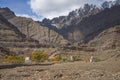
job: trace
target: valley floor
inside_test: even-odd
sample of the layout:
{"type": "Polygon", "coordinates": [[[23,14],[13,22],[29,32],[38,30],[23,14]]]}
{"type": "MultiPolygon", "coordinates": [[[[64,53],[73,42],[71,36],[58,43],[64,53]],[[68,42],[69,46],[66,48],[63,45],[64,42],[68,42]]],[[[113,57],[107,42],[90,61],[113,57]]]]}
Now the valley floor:
{"type": "Polygon", "coordinates": [[[89,62],[80,61],[74,62],[70,62],[58,63],[51,65],[46,65],[40,66],[42,65],[29,66],[25,66],[19,67],[8,69],[0,69],[0,80],[120,80],[120,59],[119,57],[117,58],[112,58],[105,61],[89,63],[89,62]]]}

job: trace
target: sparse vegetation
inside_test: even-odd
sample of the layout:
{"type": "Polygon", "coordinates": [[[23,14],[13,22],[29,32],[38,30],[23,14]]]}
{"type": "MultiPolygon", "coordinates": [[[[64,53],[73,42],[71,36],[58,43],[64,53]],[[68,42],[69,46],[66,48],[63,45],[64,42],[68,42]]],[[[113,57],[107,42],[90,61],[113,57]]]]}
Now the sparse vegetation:
{"type": "Polygon", "coordinates": [[[105,60],[98,58],[94,58],[94,62],[98,62],[103,61],[105,60]]]}
{"type": "Polygon", "coordinates": [[[24,63],[24,58],[20,56],[9,56],[4,59],[5,62],[14,63],[24,63]]]}
{"type": "Polygon", "coordinates": [[[4,59],[0,59],[0,63],[4,62],[4,59]]]}
{"type": "Polygon", "coordinates": [[[38,51],[33,51],[30,55],[32,61],[42,62],[48,59],[48,54],[43,51],[36,50],[38,51]]]}
{"type": "Polygon", "coordinates": [[[80,57],[76,56],[74,57],[74,61],[80,61],[81,60],[80,57]]]}
{"type": "Polygon", "coordinates": [[[53,57],[49,60],[52,61],[60,61],[61,60],[60,56],[56,56],[54,57],[53,57]]]}
{"type": "Polygon", "coordinates": [[[70,58],[68,57],[61,57],[61,61],[66,62],[70,61],[70,58]]]}

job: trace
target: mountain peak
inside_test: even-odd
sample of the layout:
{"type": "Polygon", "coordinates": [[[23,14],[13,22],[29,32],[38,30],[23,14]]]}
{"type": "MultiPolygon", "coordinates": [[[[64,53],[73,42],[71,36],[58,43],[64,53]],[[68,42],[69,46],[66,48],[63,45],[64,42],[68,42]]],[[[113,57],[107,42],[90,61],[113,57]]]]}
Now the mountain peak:
{"type": "Polygon", "coordinates": [[[11,19],[11,18],[15,17],[15,16],[14,12],[9,9],[8,7],[3,7],[5,8],[0,8],[0,14],[7,19],[11,19]]]}

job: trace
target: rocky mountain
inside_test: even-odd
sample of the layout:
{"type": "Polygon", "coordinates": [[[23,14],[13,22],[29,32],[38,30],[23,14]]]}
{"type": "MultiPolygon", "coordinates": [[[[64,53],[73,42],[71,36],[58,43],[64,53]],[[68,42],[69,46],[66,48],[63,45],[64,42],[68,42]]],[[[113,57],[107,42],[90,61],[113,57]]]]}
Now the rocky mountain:
{"type": "Polygon", "coordinates": [[[73,26],[77,23],[83,19],[81,18],[87,17],[87,16],[96,14],[101,11],[99,8],[94,5],[90,4],[92,5],[86,4],[85,4],[83,8],[80,8],[70,12],[67,16],[61,16],[54,18],[51,20],[45,18],[45,19],[41,22],[47,26],[49,26],[51,29],[51,26],[54,30],[55,28],[59,30],[57,31],[62,33],[62,31],[63,31],[68,27],[73,26]]]}
{"type": "Polygon", "coordinates": [[[32,38],[39,41],[39,43],[48,44],[53,44],[54,43],[59,44],[63,44],[65,40],[64,39],[61,35],[52,30],[47,27],[43,26],[40,22],[33,21],[32,19],[20,17],[15,17],[10,20],[9,21],[16,26],[17,26],[17,27],[21,32],[27,36],[27,38],[32,38]]]}
{"type": "Polygon", "coordinates": [[[6,8],[0,8],[0,14],[7,19],[11,19],[11,18],[15,17],[14,11],[13,13],[8,7],[4,7],[6,8]]]}
{"type": "MultiPolygon", "coordinates": [[[[2,52],[6,51],[11,52],[12,50],[12,53],[16,52],[20,52],[16,49],[32,48],[37,46],[38,44],[38,42],[32,39],[30,39],[28,40],[25,35],[20,32],[17,28],[17,27],[12,24],[6,19],[1,15],[0,16],[0,52],[4,53],[2,52]]],[[[22,53],[22,50],[21,51],[22,53]]]]}
{"type": "MultiPolygon", "coordinates": [[[[53,18],[52,20],[46,19],[45,18],[42,22],[36,21],[31,20],[33,19],[23,17],[19,17],[14,14],[9,8],[0,8],[0,80],[55,80],[120,80],[120,0],[115,0],[117,1],[108,1],[103,3],[101,7],[98,7],[94,5],[85,4],[84,8],[77,9],[74,11],[70,12],[68,16],[61,16],[57,18],[53,18]],[[39,59],[36,63],[34,60],[32,64],[30,59],[30,64],[24,63],[19,63],[18,61],[16,65],[16,60],[14,64],[10,63],[3,63],[2,59],[9,55],[13,55],[21,53],[23,58],[24,57],[26,56],[33,51],[34,50],[38,50],[45,51],[45,53],[49,53],[48,55],[49,57],[53,56],[53,59],[41,63],[41,61],[39,64],[39,59]],[[60,45],[63,45],[63,47],[59,49],[59,48],[55,49],[57,48],[55,47],[60,45]],[[47,47],[51,46],[56,48],[47,48],[47,47]],[[27,54],[23,55],[23,52],[27,54]],[[60,53],[60,56],[56,56],[54,55],[59,55],[60,53]],[[45,47],[46,48],[41,48],[41,47],[45,47]],[[92,60],[92,62],[89,61],[92,60]],[[51,62],[54,61],[56,62],[51,62]],[[113,65],[115,66],[110,66],[113,65]]],[[[41,57],[36,55],[35,55],[35,57],[41,57]]],[[[45,57],[47,56],[46,54],[45,57]]]]}
{"type": "MultiPolygon", "coordinates": [[[[117,14],[118,17],[120,15],[116,13],[118,13],[117,10],[113,14],[112,9],[110,14],[109,13],[109,9],[114,6],[119,6],[120,4],[120,0],[115,0],[117,1],[105,1],[102,5],[101,3],[101,7],[99,7],[95,5],[85,4],[83,8],[80,8],[70,12],[68,16],[62,16],[54,18],[50,20],[45,18],[45,19],[41,22],[45,25],[49,27],[49,28],[54,30],[60,34],[64,36],[63,37],[71,42],[79,42],[77,41],[82,42],[87,42],[93,38],[95,36],[102,30],[106,29],[109,26],[105,26],[109,24],[110,26],[114,25],[114,22],[113,22],[107,19],[113,18],[116,19],[118,18],[113,15],[116,14],[117,14]],[[97,31],[98,33],[96,33],[96,28],[98,28],[101,30],[99,31],[100,30],[97,31]],[[91,17],[95,19],[95,20],[92,21],[91,17]],[[107,22],[108,20],[108,23],[105,22],[105,18],[107,22]],[[91,33],[95,33],[97,34],[96,35],[91,33]],[[103,21],[99,19],[101,19],[102,17],[103,21]],[[88,26],[89,26],[89,28],[85,27],[88,26]],[[89,19],[88,20],[88,21],[85,20],[89,19]],[[98,23],[95,22],[99,21],[98,22],[98,23]],[[80,32],[81,30],[82,32],[82,33],[80,32]],[[91,35],[93,36],[88,36],[91,35]],[[107,15],[108,13],[109,15],[107,15]],[[77,29],[76,27],[77,25],[77,29]],[[95,25],[96,27],[94,27],[95,25]],[[89,31],[93,31],[91,32],[89,31]],[[106,17],[107,16],[109,17],[106,17]]],[[[114,20],[112,21],[117,21],[116,24],[118,21],[119,20],[114,20]]]]}
{"type": "Polygon", "coordinates": [[[102,4],[101,7],[97,7],[96,5],[85,4],[83,8],[80,8],[70,12],[68,16],[62,16],[54,18],[51,20],[45,18],[42,22],[36,21],[31,20],[33,19],[23,17],[19,17],[14,14],[9,8],[0,8],[0,15],[1,15],[12,25],[16,27],[16,32],[19,32],[25,36],[27,40],[32,40],[30,39],[37,41],[35,40],[39,41],[40,44],[45,44],[55,46],[60,45],[64,45],[69,43],[67,42],[74,43],[91,43],[96,40],[97,42],[97,36],[107,29],[120,24],[120,8],[119,3],[120,5],[120,0],[115,0],[117,1],[107,1],[102,4]],[[17,31],[18,30],[20,31],[17,31]]]}
{"type": "Polygon", "coordinates": [[[24,37],[26,36],[22,34],[15,26],[10,23],[1,15],[0,16],[0,41],[16,41],[22,39],[26,38],[24,37]]]}
{"type": "Polygon", "coordinates": [[[112,8],[110,7],[120,5],[120,0],[117,0],[113,1],[106,1],[101,5],[103,9],[108,8],[112,8]]]}
{"type": "Polygon", "coordinates": [[[94,38],[94,37],[100,33],[108,28],[109,28],[116,25],[120,24],[120,19],[119,15],[120,17],[120,11],[119,13],[120,9],[120,6],[115,6],[109,9],[106,9],[103,11],[99,13],[98,14],[83,18],[80,22],[72,27],[71,30],[70,29],[67,33],[66,31],[66,35],[67,39],[76,41],[81,41],[81,40],[85,42],[87,42],[94,38]]]}
{"type": "Polygon", "coordinates": [[[35,21],[31,20],[33,19],[23,17],[19,17],[14,14],[15,13],[10,10],[11,9],[5,8],[1,8],[0,10],[0,14],[5,17],[8,21],[17,27],[20,31],[21,32],[26,35],[27,39],[31,39],[31,38],[36,40],[39,41],[40,44],[46,44],[50,45],[48,44],[52,45],[54,42],[54,45],[63,44],[67,42],[68,41],[64,39],[61,35],[57,33],[53,30],[47,27],[46,27],[39,22],[35,21]]]}

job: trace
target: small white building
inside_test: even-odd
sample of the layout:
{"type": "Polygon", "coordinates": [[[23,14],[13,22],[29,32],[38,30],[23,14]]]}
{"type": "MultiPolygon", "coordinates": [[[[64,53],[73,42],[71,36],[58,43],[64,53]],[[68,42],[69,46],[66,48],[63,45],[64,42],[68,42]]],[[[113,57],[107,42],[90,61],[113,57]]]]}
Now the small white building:
{"type": "Polygon", "coordinates": [[[90,63],[94,62],[94,58],[95,57],[91,56],[90,61],[90,63]]]}
{"type": "Polygon", "coordinates": [[[72,56],[70,56],[70,61],[74,62],[72,61],[74,61],[74,57],[72,56]]]}
{"type": "Polygon", "coordinates": [[[31,63],[30,57],[25,57],[25,63],[31,63]]]}

